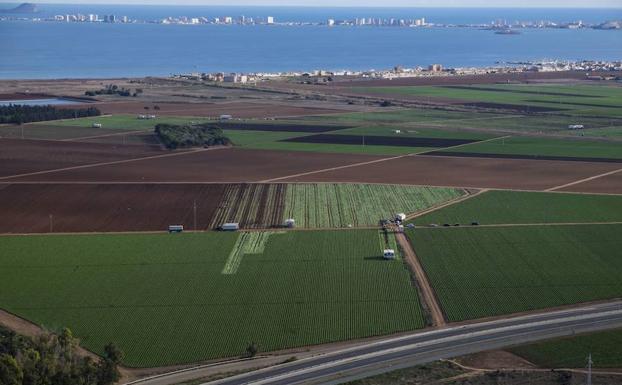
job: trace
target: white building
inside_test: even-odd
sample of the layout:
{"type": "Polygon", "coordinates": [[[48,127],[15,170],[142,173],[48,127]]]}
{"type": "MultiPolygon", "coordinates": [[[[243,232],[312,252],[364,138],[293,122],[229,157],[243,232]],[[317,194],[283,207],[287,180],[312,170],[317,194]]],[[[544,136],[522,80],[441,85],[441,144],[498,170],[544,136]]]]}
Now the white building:
{"type": "Polygon", "coordinates": [[[267,19],[267,24],[270,25],[274,24],[274,17],[270,16],[268,16],[267,19]]]}

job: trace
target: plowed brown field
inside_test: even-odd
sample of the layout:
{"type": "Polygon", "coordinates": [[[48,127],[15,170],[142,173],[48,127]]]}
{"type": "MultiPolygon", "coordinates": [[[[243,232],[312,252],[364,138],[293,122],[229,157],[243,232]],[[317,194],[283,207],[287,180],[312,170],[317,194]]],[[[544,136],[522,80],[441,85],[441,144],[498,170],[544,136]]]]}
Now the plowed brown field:
{"type": "Polygon", "coordinates": [[[91,143],[82,143],[36,140],[0,139],[0,178],[12,175],[62,168],[94,163],[115,161],[165,153],[162,149],[152,146],[91,143]]]}
{"type": "Polygon", "coordinates": [[[264,228],[277,226],[282,223],[285,185],[277,184],[108,184],[88,183],[84,184],[0,184],[0,233],[29,233],[68,232],[151,231],[165,231],[170,224],[182,224],[189,230],[194,229],[194,206],[196,202],[196,230],[205,230],[215,228],[226,222],[237,221],[244,228],[264,228]]]}
{"type": "Polygon", "coordinates": [[[565,191],[578,192],[608,194],[622,194],[622,171],[614,174],[595,179],[585,182],[567,187],[558,191],[565,191]]]}
{"type": "Polygon", "coordinates": [[[388,183],[422,185],[509,189],[542,190],[620,168],[618,164],[529,160],[461,158],[414,156],[410,156],[389,161],[312,174],[281,180],[281,182],[345,182],[388,183]]]}
{"type": "Polygon", "coordinates": [[[211,151],[205,151],[155,159],[138,160],[121,164],[108,165],[40,174],[11,179],[11,181],[82,181],[107,182],[111,181],[128,182],[253,182],[290,175],[374,160],[383,158],[377,156],[342,154],[317,154],[305,152],[254,150],[229,148],[211,151]]]}

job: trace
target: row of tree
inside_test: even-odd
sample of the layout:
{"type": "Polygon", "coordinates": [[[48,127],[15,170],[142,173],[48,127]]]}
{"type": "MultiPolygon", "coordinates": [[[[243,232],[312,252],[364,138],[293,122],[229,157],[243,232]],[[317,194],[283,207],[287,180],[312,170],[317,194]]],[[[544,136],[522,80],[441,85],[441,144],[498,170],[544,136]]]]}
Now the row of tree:
{"type": "Polygon", "coordinates": [[[114,84],[107,84],[104,88],[97,90],[89,91],[91,90],[85,92],[85,95],[92,97],[98,95],[117,95],[127,97],[131,96],[136,97],[143,93],[143,89],[137,87],[134,92],[129,88],[120,87],[114,84]]]}
{"type": "Polygon", "coordinates": [[[167,148],[172,149],[180,147],[212,146],[215,145],[231,145],[230,139],[224,135],[223,131],[218,127],[210,124],[188,125],[181,125],[159,124],[155,128],[155,132],[159,139],[167,148]]]}
{"type": "Polygon", "coordinates": [[[123,353],[112,344],[106,345],[104,357],[98,360],[78,354],[78,340],[74,338],[70,330],[65,328],[59,334],[45,333],[35,338],[30,338],[19,335],[7,329],[0,327],[0,384],[5,385],[112,385],[120,379],[118,367],[123,358],[123,353]]]}
{"type": "Polygon", "coordinates": [[[0,106],[0,123],[10,123],[19,124],[31,122],[65,119],[88,117],[102,115],[98,109],[93,107],[72,109],[68,108],[59,108],[49,105],[39,106],[17,105],[10,105],[6,106],[0,106]]]}

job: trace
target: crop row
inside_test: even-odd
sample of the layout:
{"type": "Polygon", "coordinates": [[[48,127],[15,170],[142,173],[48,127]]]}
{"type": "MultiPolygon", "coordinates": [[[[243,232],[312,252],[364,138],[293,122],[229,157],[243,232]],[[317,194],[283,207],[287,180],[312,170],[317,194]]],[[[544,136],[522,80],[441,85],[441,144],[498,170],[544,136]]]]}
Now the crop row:
{"type": "Polygon", "coordinates": [[[0,307],[50,328],[70,327],[86,347],[98,352],[108,342],[114,342],[126,353],[125,364],[131,366],[158,366],[240,355],[253,340],[264,351],[412,330],[424,325],[416,291],[402,262],[381,260],[377,230],[353,231],[302,231],[266,236],[259,233],[246,240],[242,248],[256,254],[246,254],[238,262],[236,274],[221,274],[240,234],[211,232],[204,233],[162,234],[1,237],[0,245],[0,307]]]}
{"type": "Polygon", "coordinates": [[[622,295],[622,240],[619,236],[622,225],[577,225],[549,226],[466,228],[443,228],[408,230],[408,234],[446,314],[451,321],[458,321],[577,303],[618,297],[622,295]]]}

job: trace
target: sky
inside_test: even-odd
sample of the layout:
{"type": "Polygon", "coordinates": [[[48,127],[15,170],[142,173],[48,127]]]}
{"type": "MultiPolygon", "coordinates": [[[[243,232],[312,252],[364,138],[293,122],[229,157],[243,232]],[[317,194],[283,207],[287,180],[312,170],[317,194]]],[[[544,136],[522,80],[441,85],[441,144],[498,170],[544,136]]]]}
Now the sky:
{"type": "MultiPolygon", "coordinates": [[[[622,0],[498,0],[494,1],[486,0],[124,0],[27,0],[37,3],[51,3],[104,4],[146,4],[169,5],[259,5],[306,6],[380,6],[385,7],[389,6],[404,7],[486,7],[490,8],[501,7],[520,7],[524,8],[535,7],[586,8],[622,8],[622,0]]],[[[20,0],[0,0],[1,3],[15,3],[20,0]]]]}

